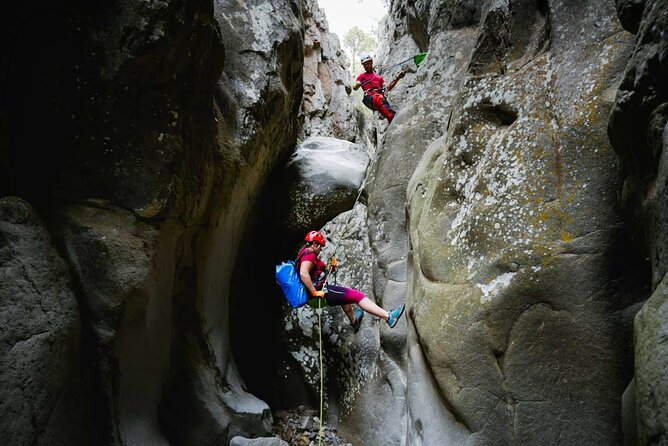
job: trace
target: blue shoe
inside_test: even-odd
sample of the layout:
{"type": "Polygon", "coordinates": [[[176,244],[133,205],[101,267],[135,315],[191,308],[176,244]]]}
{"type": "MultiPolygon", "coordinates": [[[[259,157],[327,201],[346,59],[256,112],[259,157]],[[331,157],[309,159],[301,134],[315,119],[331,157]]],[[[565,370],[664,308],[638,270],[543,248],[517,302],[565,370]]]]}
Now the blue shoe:
{"type": "Polygon", "coordinates": [[[355,333],[356,333],[360,330],[362,320],[364,316],[364,312],[361,308],[356,308],[354,311],[355,321],[351,324],[355,333]]]}
{"type": "Polygon", "coordinates": [[[389,317],[387,321],[387,323],[392,329],[396,325],[399,319],[402,315],[405,309],[405,304],[402,304],[401,306],[389,311],[389,317]]]}

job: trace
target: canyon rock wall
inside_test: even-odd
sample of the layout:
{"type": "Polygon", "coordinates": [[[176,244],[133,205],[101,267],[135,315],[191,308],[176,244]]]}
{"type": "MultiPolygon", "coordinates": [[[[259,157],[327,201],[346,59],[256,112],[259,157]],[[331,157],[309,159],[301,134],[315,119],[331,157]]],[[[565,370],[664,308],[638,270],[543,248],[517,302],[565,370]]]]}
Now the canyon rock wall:
{"type": "Polygon", "coordinates": [[[668,74],[668,2],[654,1],[617,1],[620,18],[625,28],[636,33],[636,46],[628,64],[612,110],[608,129],[611,141],[621,160],[621,202],[629,223],[651,265],[651,296],[635,318],[635,378],[628,390],[629,400],[625,399],[629,430],[628,444],[668,444],[668,379],[665,372],[668,366],[668,356],[665,346],[665,334],[668,327],[668,294],[666,274],[668,270],[668,131],[668,85],[666,81],[668,74]]]}
{"type": "Polygon", "coordinates": [[[617,198],[618,159],[607,137],[608,116],[633,46],[633,36],[621,28],[614,4],[506,1],[472,2],[397,2],[393,2],[384,63],[389,66],[418,51],[429,51],[421,67],[398,85],[396,99],[400,111],[385,136],[370,196],[370,227],[377,264],[374,286],[388,298],[405,293],[409,309],[407,377],[407,444],[622,444],[621,395],[631,378],[633,317],[645,296],[649,266],[620,213],[617,198]],[[407,281],[392,280],[387,272],[392,262],[406,262],[409,271],[407,281]],[[408,209],[404,215],[401,196],[388,206],[391,188],[407,192],[408,209]]]}
{"type": "Polygon", "coordinates": [[[36,7],[15,3],[1,6],[0,51],[6,64],[0,75],[0,307],[2,311],[0,437],[21,445],[227,444],[234,438],[271,435],[271,409],[318,405],[316,318],[310,307],[287,313],[269,271],[293,252],[306,231],[322,224],[342,265],[337,281],[362,290],[386,309],[407,302],[407,313],[394,330],[368,315],[355,335],[338,307],[324,310],[327,393],[326,419],[356,445],[663,444],[666,440],[667,211],[667,2],[663,0],[571,1],[532,0],[391,1],[377,61],[389,81],[416,52],[428,52],[427,59],[399,82],[388,98],[399,112],[391,125],[381,123],[376,151],[366,148],[370,125],[352,104],[345,57],[314,0],[113,2],[101,5],[80,1],[36,7]],[[300,202],[285,211],[286,174],[296,189],[314,182],[312,164],[297,179],[288,164],[291,153],[308,141],[343,146],[356,161],[355,168],[325,172],[336,195],[311,219],[300,202]],[[355,211],[334,215],[353,204],[367,158],[371,162],[355,211]]]}
{"type": "Polygon", "coordinates": [[[34,208],[24,201],[13,197],[2,197],[0,201],[0,309],[2,327],[0,355],[0,390],[2,394],[0,432],[8,444],[25,445],[86,445],[90,435],[84,399],[82,372],[79,365],[81,357],[81,320],[78,306],[65,263],[55,248],[45,227],[34,208]],[[70,423],[75,417],[79,423],[70,423]]]}
{"type": "MultiPolygon", "coordinates": [[[[295,144],[299,125],[297,117],[303,94],[303,20],[301,2],[201,2],[182,0],[141,3],[118,0],[100,7],[83,2],[57,3],[40,9],[22,5],[3,5],[3,59],[9,62],[3,74],[3,93],[0,108],[2,135],[2,195],[17,195],[33,202],[47,229],[38,231],[52,270],[62,272],[62,283],[53,282],[54,296],[70,299],[54,326],[63,328],[54,334],[53,351],[75,352],[41,367],[54,375],[37,401],[31,393],[6,393],[23,380],[13,372],[3,376],[3,395],[9,399],[7,408],[33,406],[33,428],[20,423],[3,424],[2,438],[27,439],[19,444],[39,444],[29,439],[43,436],[42,444],[225,444],[234,436],[268,435],[272,421],[267,405],[244,390],[229,349],[228,302],[230,277],[245,222],[271,169],[295,144]],[[72,393],[57,400],[58,391],[65,391],[72,367],[84,375],[72,393]],[[56,417],[64,425],[83,426],[61,441],[52,426],[56,417]],[[49,242],[57,247],[68,268],[49,252],[49,242]],[[67,310],[75,293],[80,312],[67,310]],[[63,411],[63,399],[79,410],[63,411]],[[35,121],[43,122],[43,130],[33,131],[35,121]],[[79,312],[83,342],[79,341],[79,312]],[[69,297],[67,279],[73,276],[69,297]]],[[[22,343],[22,320],[9,320],[12,334],[6,341],[22,343]]],[[[2,284],[9,291],[25,280],[15,275],[2,284]]],[[[7,295],[2,302],[19,312],[18,296],[7,295]]],[[[4,241],[12,237],[13,226],[3,226],[4,241]]],[[[34,340],[48,339],[50,330],[34,340]]],[[[35,347],[36,357],[48,358],[35,347]]]]}
{"type": "Polygon", "coordinates": [[[300,111],[303,121],[303,125],[300,131],[300,139],[304,140],[310,136],[324,136],[347,140],[353,142],[359,142],[360,130],[363,126],[362,117],[356,113],[349,97],[351,90],[350,76],[346,68],[349,65],[346,54],[341,48],[339,39],[329,32],[326,18],[315,0],[302,0],[305,32],[304,43],[304,99],[300,111]]]}

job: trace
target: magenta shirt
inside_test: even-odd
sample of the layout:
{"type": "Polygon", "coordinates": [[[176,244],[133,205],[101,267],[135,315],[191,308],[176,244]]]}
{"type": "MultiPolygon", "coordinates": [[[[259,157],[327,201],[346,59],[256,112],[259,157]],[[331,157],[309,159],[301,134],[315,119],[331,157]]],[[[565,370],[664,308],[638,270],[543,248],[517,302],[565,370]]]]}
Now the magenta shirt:
{"type": "Polygon", "coordinates": [[[310,272],[310,276],[314,285],[326,268],[326,264],[319,259],[315,253],[307,248],[305,248],[299,253],[301,254],[306,249],[306,253],[302,256],[298,265],[298,270],[302,269],[301,268],[301,263],[305,261],[309,261],[315,265],[310,272]]]}
{"type": "Polygon", "coordinates": [[[365,92],[371,89],[380,89],[384,83],[384,79],[379,75],[374,72],[369,73],[363,72],[357,77],[356,82],[360,83],[362,88],[365,92]]]}

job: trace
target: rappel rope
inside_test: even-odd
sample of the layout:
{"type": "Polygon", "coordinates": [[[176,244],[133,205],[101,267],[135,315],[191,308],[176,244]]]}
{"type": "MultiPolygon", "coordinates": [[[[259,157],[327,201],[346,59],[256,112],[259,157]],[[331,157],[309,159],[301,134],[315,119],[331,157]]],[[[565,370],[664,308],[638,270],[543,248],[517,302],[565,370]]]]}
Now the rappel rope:
{"type": "MultiPolygon", "coordinates": [[[[323,356],[322,331],[322,316],[321,318],[322,309],[321,304],[323,299],[318,299],[318,307],[315,312],[318,314],[319,342],[319,355],[320,377],[320,396],[319,419],[318,445],[321,446],[324,435],[323,423],[324,405],[324,379],[323,356]]],[[[367,182],[367,177],[365,174],[365,178],[359,188],[357,196],[348,217],[341,235],[339,236],[339,240],[329,258],[334,258],[340,242],[348,229],[356,207],[360,200],[363,191],[367,182]]],[[[427,53],[420,53],[403,61],[389,67],[390,68],[401,65],[406,62],[413,60],[418,67],[424,59],[427,53]]],[[[376,161],[379,151],[376,151],[370,164],[376,161]]],[[[335,282],[336,284],[336,270],[334,270],[335,282]]]]}
{"type": "Polygon", "coordinates": [[[322,325],[321,316],[322,310],[321,305],[322,299],[318,299],[318,308],[316,311],[318,315],[319,335],[319,349],[320,371],[320,403],[319,424],[318,441],[318,445],[321,446],[322,438],[324,436],[323,425],[324,397],[324,382],[323,359],[322,332],[322,325]]]}
{"type": "MultiPolygon", "coordinates": [[[[330,256],[330,258],[334,258],[340,242],[343,238],[346,233],[346,231],[349,227],[349,225],[355,211],[355,208],[359,202],[362,193],[366,185],[366,175],[359,189],[357,196],[349,214],[346,222],[344,226],[344,229],[341,234],[337,243],[335,243],[335,247],[330,256]]],[[[375,158],[370,161],[375,161],[375,158]]]]}
{"type": "MultiPolygon", "coordinates": [[[[319,420],[318,445],[321,446],[322,439],[324,435],[323,424],[324,402],[324,380],[323,357],[322,330],[322,321],[321,317],[322,309],[321,304],[323,299],[319,298],[318,301],[318,307],[315,312],[318,314],[319,342],[320,380],[320,399],[319,420]]],[[[366,184],[366,175],[360,187],[354,204],[350,212],[347,220],[345,224],[345,228],[348,228],[356,206],[359,202],[362,192],[366,184]]],[[[338,243],[336,243],[335,248],[330,257],[333,258],[338,248],[338,243]]],[[[336,282],[336,268],[334,270],[335,284],[336,282]]],[[[345,233],[344,232],[339,238],[339,243],[345,233]]],[[[327,280],[329,279],[329,275],[331,272],[331,266],[328,275],[327,280]]]]}
{"type": "Polygon", "coordinates": [[[378,72],[382,72],[404,64],[405,63],[410,61],[413,60],[418,68],[427,55],[427,51],[423,53],[419,53],[415,55],[410,57],[407,59],[392,65],[388,67],[380,67],[378,72]]]}

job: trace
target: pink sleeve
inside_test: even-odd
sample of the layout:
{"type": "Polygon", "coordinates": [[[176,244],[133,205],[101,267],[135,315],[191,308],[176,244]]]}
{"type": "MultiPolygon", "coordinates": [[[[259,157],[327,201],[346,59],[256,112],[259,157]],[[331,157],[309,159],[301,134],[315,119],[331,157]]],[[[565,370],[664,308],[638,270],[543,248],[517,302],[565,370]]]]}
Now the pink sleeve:
{"type": "Polygon", "coordinates": [[[301,262],[308,261],[314,264],[317,264],[318,259],[315,253],[313,252],[308,252],[301,257],[301,262]]]}

